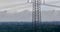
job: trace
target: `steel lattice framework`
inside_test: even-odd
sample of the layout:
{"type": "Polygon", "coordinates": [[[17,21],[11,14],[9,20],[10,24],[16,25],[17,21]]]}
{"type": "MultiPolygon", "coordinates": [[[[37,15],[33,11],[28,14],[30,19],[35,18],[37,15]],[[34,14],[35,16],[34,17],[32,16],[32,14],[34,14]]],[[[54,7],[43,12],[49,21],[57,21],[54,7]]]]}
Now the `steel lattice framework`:
{"type": "Polygon", "coordinates": [[[37,31],[39,28],[39,24],[41,21],[41,7],[40,9],[41,5],[40,7],[41,3],[41,0],[33,0],[32,4],[33,2],[33,7],[32,18],[34,30],[34,32],[38,32],[37,31]]]}
{"type": "Polygon", "coordinates": [[[45,0],[43,0],[43,4],[42,2],[41,4],[42,0],[33,0],[32,3],[33,3],[33,7],[32,18],[34,28],[34,32],[37,32],[38,29],[36,28],[40,26],[41,22],[41,5],[43,5],[53,7],[60,8],[60,6],[47,4],[46,5],[45,0]]]}

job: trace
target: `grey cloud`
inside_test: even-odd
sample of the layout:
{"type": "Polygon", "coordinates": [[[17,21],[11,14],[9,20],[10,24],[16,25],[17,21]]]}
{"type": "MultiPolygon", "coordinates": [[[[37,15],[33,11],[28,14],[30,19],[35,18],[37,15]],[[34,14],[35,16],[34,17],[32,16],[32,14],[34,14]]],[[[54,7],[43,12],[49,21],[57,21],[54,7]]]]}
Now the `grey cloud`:
{"type": "MultiPolygon", "coordinates": [[[[26,11],[28,10],[17,13],[13,14],[2,13],[2,15],[0,12],[0,21],[32,21],[32,12],[30,11],[26,11]]],[[[41,11],[41,17],[42,21],[60,21],[60,11],[53,10],[49,11],[51,10],[47,11],[41,11]]]]}
{"type": "Polygon", "coordinates": [[[42,11],[41,17],[42,15],[42,21],[60,21],[60,11],[57,11],[54,10],[50,11],[42,11]]]}
{"type": "Polygon", "coordinates": [[[0,21],[31,21],[32,19],[32,12],[30,11],[24,11],[17,13],[13,14],[1,13],[0,14],[0,21]]]}

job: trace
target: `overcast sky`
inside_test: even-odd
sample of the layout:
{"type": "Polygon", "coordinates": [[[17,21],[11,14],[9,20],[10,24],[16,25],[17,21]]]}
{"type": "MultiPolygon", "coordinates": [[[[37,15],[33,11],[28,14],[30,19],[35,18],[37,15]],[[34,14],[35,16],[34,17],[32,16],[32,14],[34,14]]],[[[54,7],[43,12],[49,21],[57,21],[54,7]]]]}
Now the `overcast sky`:
{"type": "MultiPolygon", "coordinates": [[[[22,4],[22,3],[27,3],[27,0],[0,0],[0,11],[8,10],[9,11],[9,10],[11,11],[17,9],[18,10],[19,7],[21,11],[23,8],[21,8],[21,6],[23,7],[26,6],[26,5],[29,6],[28,4],[22,4]],[[21,3],[22,5],[20,5],[21,3]],[[18,6],[16,7],[16,6],[18,6]],[[18,7],[18,8],[17,7],[18,7]]],[[[60,4],[60,0],[45,0],[45,2],[47,4],[57,5],[57,6],[60,6],[59,4],[60,4]]],[[[57,9],[56,7],[49,7],[49,6],[44,6],[43,4],[42,7],[43,10],[46,10],[46,9],[57,9]]],[[[29,8],[28,6],[26,9],[28,8],[31,9],[32,7],[29,8]]],[[[43,1],[43,0],[42,0],[43,1]]],[[[25,9],[25,8],[24,9],[25,9]]],[[[59,8],[58,9],[59,9],[59,8]]]]}
{"type": "Polygon", "coordinates": [[[27,0],[0,0],[0,11],[5,11],[6,10],[10,12],[11,10],[12,12],[15,11],[13,12],[20,11],[27,9],[30,9],[31,11],[31,4],[27,3],[27,0]]]}
{"type": "MultiPolygon", "coordinates": [[[[30,11],[31,12],[32,11],[32,3],[28,3],[27,0],[0,0],[0,13],[1,11],[8,11],[8,13],[16,13],[17,12],[17,14],[21,14],[22,15],[23,12],[25,12],[26,10],[28,10],[28,13],[30,11]],[[21,11],[22,13],[20,13],[21,11]],[[19,13],[18,13],[19,12],[19,13]]],[[[60,16],[59,13],[58,13],[59,11],[58,12],[54,12],[55,13],[51,12],[51,11],[49,12],[49,10],[60,10],[60,8],[57,7],[45,6],[45,5],[42,5],[42,7],[41,8],[43,9],[41,11],[45,11],[44,13],[42,12],[42,19],[43,21],[60,21],[60,16]],[[53,13],[53,15],[50,14],[53,13]],[[47,13],[48,11],[49,13],[47,13]],[[57,14],[55,15],[55,14],[57,14]],[[49,15],[50,15],[50,16],[49,15]]],[[[45,2],[46,4],[50,4],[50,5],[56,5],[56,6],[60,6],[60,0],[45,0],[45,2]]],[[[1,14],[4,15],[4,17],[0,18],[0,20],[5,20],[5,19],[8,19],[8,20],[11,19],[14,20],[14,15],[12,16],[12,14],[10,14],[8,15],[9,18],[7,18],[7,16],[6,16],[7,14],[5,14],[5,15],[4,14],[1,14]],[[13,17],[13,18],[12,17],[13,17]]],[[[27,15],[25,15],[27,21],[28,20],[27,16],[31,17],[28,15],[29,13],[27,15]]],[[[31,20],[32,18],[29,18],[31,20]]],[[[0,17],[2,16],[0,15],[0,17]]],[[[32,15],[32,14],[29,14],[32,15]]],[[[30,1],[31,2],[31,0],[30,1]]],[[[42,0],[43,1],[43,0],[42,0]]],[[[43,2],[42,2],[43,3],[43,2]]],[[[16,16],[16,15],[15,15],[16,16]]],[[[19,16],[20,17],[20,16],[19,16]]],[[[17,18],[18,19],[18,18],[17,18]]],[[[25,18],[24,18],[25,19],[25,18]]],[[[15,19],[16,20],[16,19],[15,19]]],[[[23,19],[22,20],[23,20],[23,19]]]]}
{"type": "MultiPolygon", "coordinates": [[[[19,11],[20,8],[20,11],[25,10],[25,9],[30,9],[31,10],[32,7],[31,7],[32,5],[27,5],[31,3],[28,3],[28,4],[22,4],[22,3],[27,3],[27,0],[0,0],[0,11],[8,10],[10,12],[10,11],[14,11],[15,12],[15,9],[16,11],[19,11]],[[27,8],[26,6],[28,6],[27,8]],[[23,8],[22,7],[23,7],[23,8]],[[25,7],[25,8],[24,7],[25,7]],[[24,8],[24,9],[23,9],[24,8]]],[[[60,6],[60,0],[45,0],[45,2],[46,4],[57,5],[57,6],[60,6]]],[[[56,9],[57,10],[59,9],[60,10],[60,8],[56,8],[56,7],[45,6],[45,5],[42,5],[42,12],[43,10],[52,10],[52,9],[56,9]]],[[[30,0],[30,1],[32,1],[30,0]]],[[[43,0],[42,1],[43,1],[43,0]]]]}

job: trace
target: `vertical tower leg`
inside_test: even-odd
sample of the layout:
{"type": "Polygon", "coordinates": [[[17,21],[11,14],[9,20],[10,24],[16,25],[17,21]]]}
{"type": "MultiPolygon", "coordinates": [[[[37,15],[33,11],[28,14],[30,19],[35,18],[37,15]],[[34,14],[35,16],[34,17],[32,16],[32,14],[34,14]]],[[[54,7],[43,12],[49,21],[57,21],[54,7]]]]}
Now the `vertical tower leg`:
{"type": "Polygon", "coordinates": [[[40,2],[42,1],[38,0],[33,0],[33,7],[32,18],[33,24],[34,32],[38,32],[39,28],[39,25],[41,24],[39,24],[41,20],[41,15],[40,11],[41,13],[40,8],[40,2]]]}

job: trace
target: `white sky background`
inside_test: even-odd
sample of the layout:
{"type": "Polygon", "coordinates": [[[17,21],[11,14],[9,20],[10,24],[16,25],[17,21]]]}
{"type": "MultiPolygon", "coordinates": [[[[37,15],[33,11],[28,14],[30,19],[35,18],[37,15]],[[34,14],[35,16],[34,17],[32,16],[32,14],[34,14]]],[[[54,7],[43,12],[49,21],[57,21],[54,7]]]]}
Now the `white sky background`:
{"type": "Polygon", "coordinates": [[[31,10],[31,4],[27,3],[27,1],[26,0],[0,0],[0,11],[8,10],[9,12],[13,12],[13,11],[16,12],[20,10],[21,11],[25,10],[25,9],[30,9],[31,10]],[[25,6],[27,6],[25,7],[25,6]],[[27,3],[27,4],[26,3],[27,3]],[[15,11],[16,10],[16,11],[15,11]]]}
{"type": "MultiPolygon", "coordinates": [[[[60,21],[60,8],[56,7],[54,7],[42,5],[42,9],[41,7],[42,11],[41,9],[42,13],[42,21],[60,21]]],[[[45,4],[53,5],[60,6],[60,0],[45,0],[45,4]]]]}
{"type": "MultiPolygon", "coordinates": [[[[0,11],[8,10],[8,11],[13,11],[14,10],[15,11],[17,9],[18,12],[18,8],[20,8],[20,10],[23,10],[23,8],[20,8],[21,6],[24,7],[25,5],[19,5],[19,4],[22,4],[22,3],[27,3],[27,1],[26,0],[0,0],[0,11]],[[16,5],[17,3],[18,5],[16,5]],[[15,7],[14,5],[16,5],[15,7]],[[18,6],[16,7],[16,6],[18,6]]],[[[59,4],[60,4],[60,0],[45,0],[45,2],[47,4],[57,5],[57,6],[60,6],[59,4]]],[[[56,7],[49,7],[49,6],[44,6],[44,5],[42,5],[42,10],[50,10],[50,9],[52,10],[52,9],[57,9],[58,10],[59,9],[60,10],[59,8],[57,9],[56,7]]],[[[29,8],[31,10],[32,7],[29,8]]],[[[24,8],[24,9],[27,9],[27,8],[24,8]]],[[[43,0],[42,0],[43,1],[43,0]]],[[[28,6],[28,5],[27,5],[28,6]]]]}
{"type": "MultiPolygon", "coordinates": [[[[45,0],[46,5],[47,4],[52,5],[60,6],[60,0],[45,0]]],[[[54,10],[52,9],[56,10],[60,10],[60,8],[56,7],[46,6],[42,5],[42,12],[44,10],[48,11],[46,10],[54,10]]],[[[42,0],[42,1],[43,1],[44,0],[42,0]]]]}
{"type": "MultiPolygon", "coordinates": [[[[20,8],[21,6],[24,7],[25,5],[19,5],[19,4],[22,4],[22,3],[27,3],[27,1],[26,0],[0,0],[0,11],[8,10],[9,12],[14,10],[14,11],[16,10],[19,11],[19,9],[18,8],[20,8],[20,11],[23,10],[23,8],[20,8]],[[17,3],[18,5],[16,5],[17,3]],[[14,6],[15,4],[16,6],[14,6]],[[17,7],[16,6],[17,6],[17,7]]],[[[47,4],[57,5],[57,6],[60,6],[59,4],[60,4],[60,0],[45,0],[45,2],[47,4]]],[[[56,7],[49,7],[49,6],[44,6],[44,5],[42,5],[42,12],[43,10],[52,10],[52,9],[55,9],[58,10],[59,9],[60,10],[59,8],[56,8],[56,7]]],[[[29,8],[31,10],[32,7],[31,6],[29,8]]],[[[28,7],[27,8],[24,8],[24,9],[27,9],[28,7]]],[[[43,0],[42,0],[43,1],[43,0]]],[[[27,6],[28,6],[28,5],[27,6]]]]}
{"type": "MultiPolygon", "coordinates": [[[[15,12],[20,12],[26,10],[32,11],[32,6],[31,3],[28,3],[28,4],[22,4],[22,3],[27,3],[27,1],[26,0],[0,0],[0,13],[1,11],[5,11],[6,10],[8,11],[8,13],[15,13],[15,12]]],[[[42,12],[42,21],[60,21],[60,15],[59,15],[60,13],[57,12],[54,12],[54,13],[48,10],[60,10],[60,8],[57,8],[57,7],[44,6],[43,4],[41,8],[42,8],[42,11],[47,11],[47,12],[42,12]],[[48,13],[48,12],[51,12],[51,13],[48,13]],[[53,13],[53,15],[51,13],[53,13]],[[52,16],[51,16],[52,15],[52,16]]],[[[60,6],[60,0],[45,0],[45,2],[46,4],[57,5],[57,6],[60,6]]],[[[2,20],[3,20],[3,17],[2,20]]],[[[43,0],[42,0],[43,1],[43,0]]],[[[6,18],[6,17],[5,17],[6,18]]],[[[8,19],[9,20],[9,19],[8,19]]],[[[30,20],[31,20],[31,19],[30,20]]]]}

